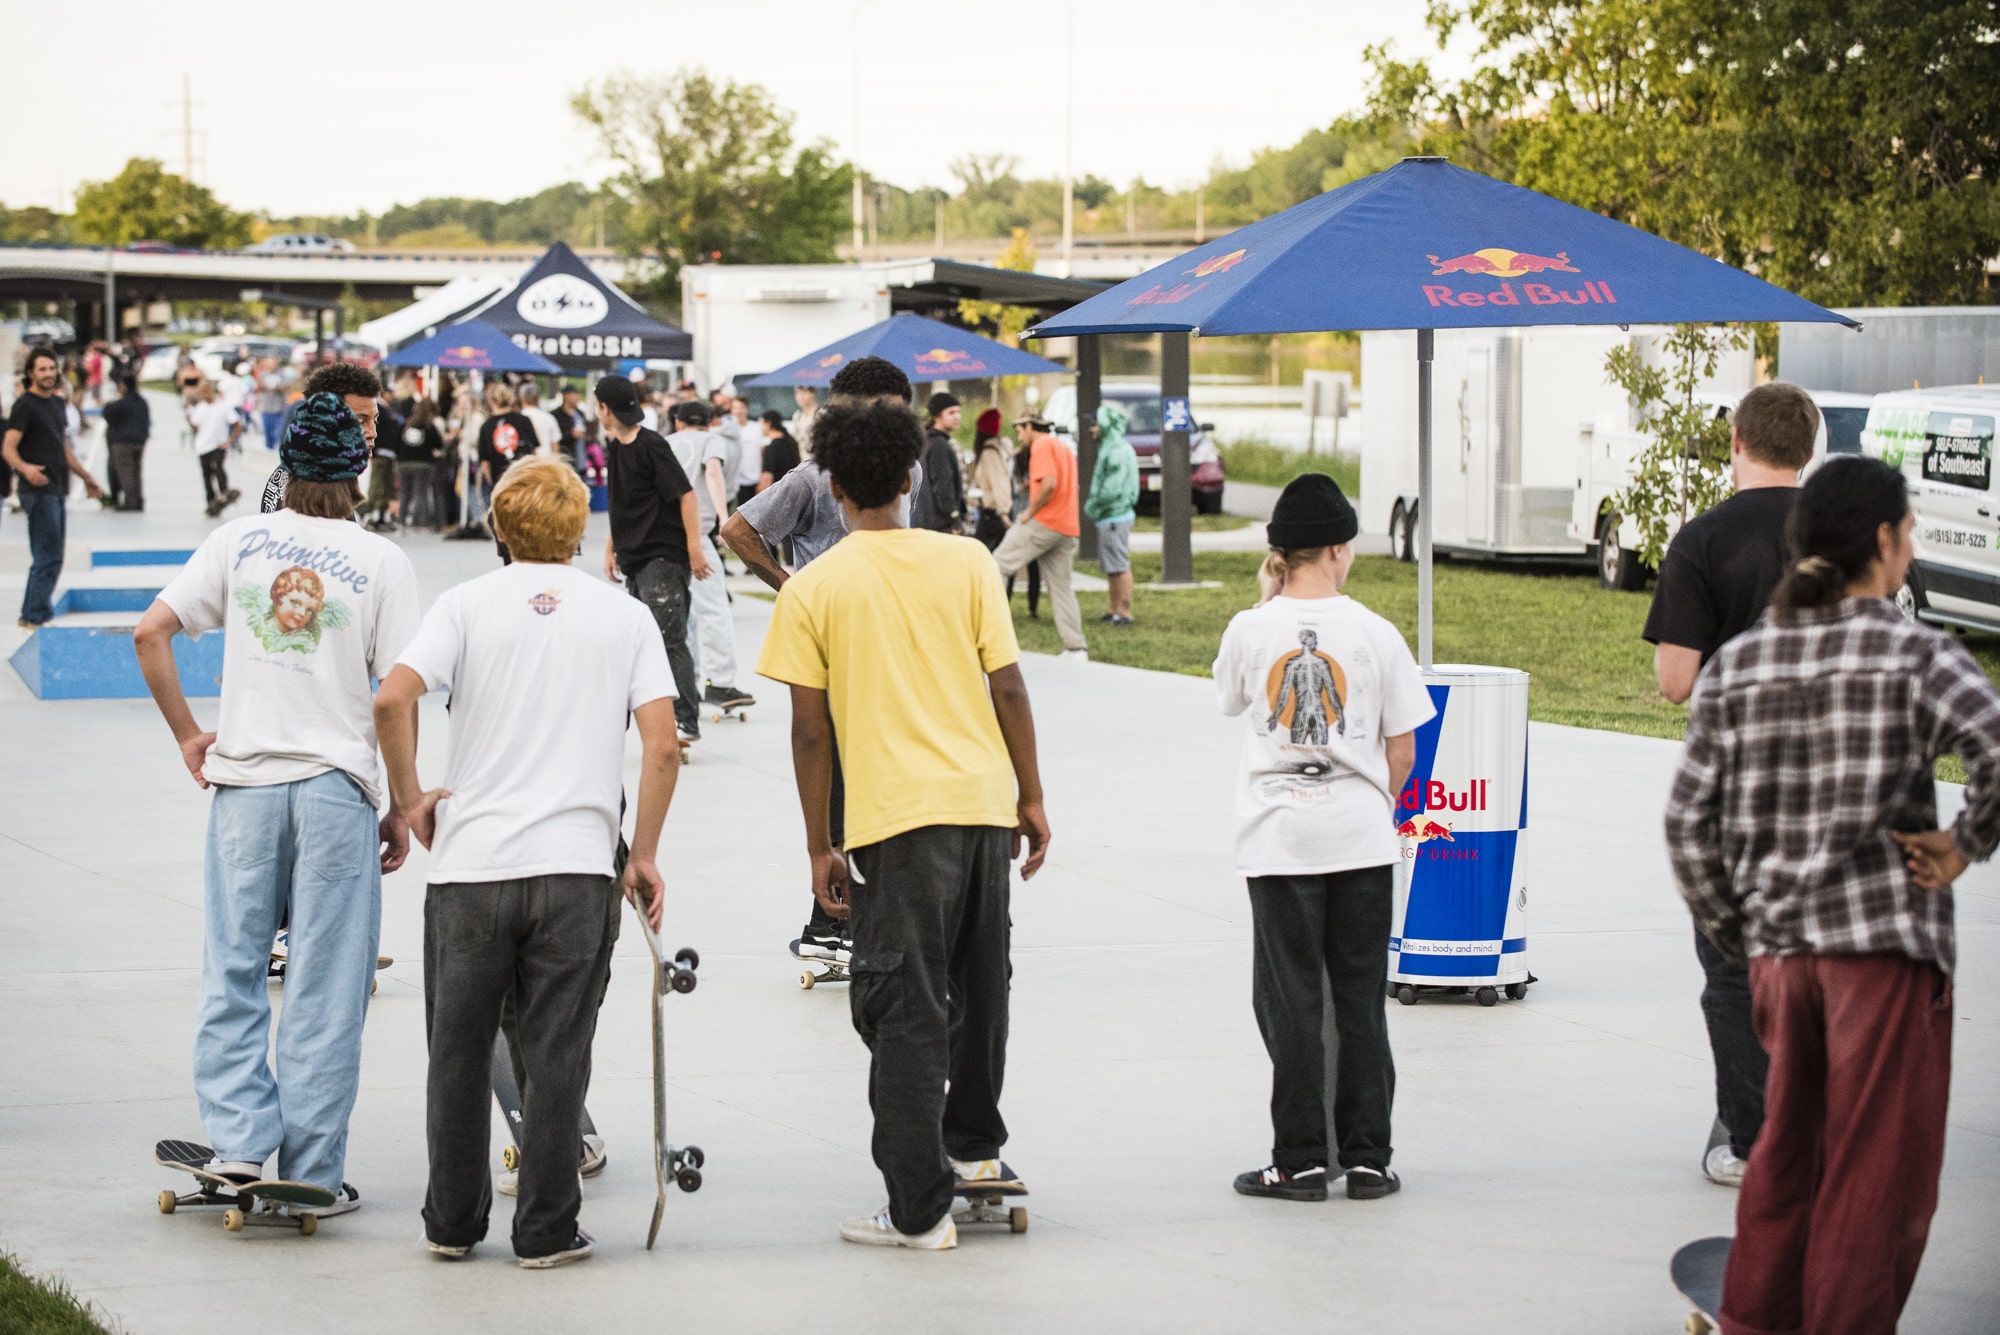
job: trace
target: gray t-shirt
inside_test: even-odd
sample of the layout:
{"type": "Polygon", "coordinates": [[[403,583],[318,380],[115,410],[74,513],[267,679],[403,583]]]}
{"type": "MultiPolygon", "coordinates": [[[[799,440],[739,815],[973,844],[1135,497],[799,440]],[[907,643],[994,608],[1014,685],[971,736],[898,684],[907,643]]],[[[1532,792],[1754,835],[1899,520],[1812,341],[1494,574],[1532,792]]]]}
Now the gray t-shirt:
{"type": "MultiPolygon", "coordinates": [[[[792,545],[793,569],[803,568],[848,534],[843,508],[833,495],[829,476],[810,458],[789,471],[786,476],[746,503],[737,511],[773,550],[789,539],[792,545]]],[[[912,465],[910,493],[914,494],[923,482],[920,462],[912,465]]],[[[899,507],[905,525],[909,521],[909,498],[906,494],[899,507]]]]}
{"type": "Polygon", "coordinates": [[[726,467],[727,445],[722,437],[706,431],[682,430],[669,435],[666,440],[686,475],[695,493],[703,532],[711,532],[718,522],[705,474],[707,459],[725,461],[725,497],[729,487],[726,467]]]}

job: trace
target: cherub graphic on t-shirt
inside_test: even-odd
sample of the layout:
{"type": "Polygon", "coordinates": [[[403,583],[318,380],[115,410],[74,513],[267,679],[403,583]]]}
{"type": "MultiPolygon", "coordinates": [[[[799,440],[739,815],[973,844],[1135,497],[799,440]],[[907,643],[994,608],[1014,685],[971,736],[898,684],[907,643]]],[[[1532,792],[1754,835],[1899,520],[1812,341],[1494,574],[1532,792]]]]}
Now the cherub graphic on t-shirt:
{"type": "Polygon", "coordinates": [[[350,623],[350,610],[341,600],[328,598],[319,575],[303,566],[291,566],[281,571],[266,590],[250,583],[238,584],[233,595],[244,612],[249,630],[257,636],[265,651],[274,654],[288,650],[310,655],[317,650],[323,630],[344,628],[350,623]]]}
{"type": "Polygon", "coordinates": [[[1265,726],[1267,731],[1287,726],[1291,742],[1298,745],[1326,745],[1329,739],[1329,720],[1334,734],[1345,736],[1345,673],[1334,659],[1318,650],[1317,632],[1303,627],[1299,632],[1300,649],[1283,654],[1272,667],[1266,686],[1271,711],[1265,726]]]}

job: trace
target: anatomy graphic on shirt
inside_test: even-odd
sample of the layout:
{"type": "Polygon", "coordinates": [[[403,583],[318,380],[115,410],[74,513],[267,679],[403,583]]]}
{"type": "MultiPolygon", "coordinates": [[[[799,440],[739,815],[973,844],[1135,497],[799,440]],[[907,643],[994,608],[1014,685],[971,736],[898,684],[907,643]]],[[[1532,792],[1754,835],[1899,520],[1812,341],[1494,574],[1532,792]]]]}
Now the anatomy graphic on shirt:
{"type": "Polygon", "coordinates": [[[1345,737],[1346,676],[1335,659],[1319,651],[1316,631],[1308,628],[1299,630],[1300,649],[1283,654],[1272,667],[1266,686],[1271,711],[1265,730],[1288,727],[1291,742],[1300,745],[1326,745],[1331,721],[1333,733],[1345,737]]]}
{"type": "Polygon", "coordinates": [[[294,651],[309,655],[317,651],[322,631],[343,629],[350,623],[350,610],[341,600],[328,598],[319,574],[302,566],[290,566],[281,571],[266,590],[248,582],[237,586],[233,596],[245,615],[248,627],[268,653],[294,651]]]}

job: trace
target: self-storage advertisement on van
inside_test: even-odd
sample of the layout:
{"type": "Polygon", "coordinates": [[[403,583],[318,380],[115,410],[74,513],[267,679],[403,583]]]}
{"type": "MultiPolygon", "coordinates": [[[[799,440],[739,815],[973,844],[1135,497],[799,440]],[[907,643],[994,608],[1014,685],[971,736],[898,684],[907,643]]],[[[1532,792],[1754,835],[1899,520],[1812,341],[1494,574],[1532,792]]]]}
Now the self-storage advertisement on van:
{"type": "Polygon", "coordinates": [[[1995,420],[1992,416],[1917,408],[1882,410],[1872,428],[1884,463],[1900,468],[1908,454],[1920,452],[1922,479],[1985,491],[1991,487],[1995,420]]]}

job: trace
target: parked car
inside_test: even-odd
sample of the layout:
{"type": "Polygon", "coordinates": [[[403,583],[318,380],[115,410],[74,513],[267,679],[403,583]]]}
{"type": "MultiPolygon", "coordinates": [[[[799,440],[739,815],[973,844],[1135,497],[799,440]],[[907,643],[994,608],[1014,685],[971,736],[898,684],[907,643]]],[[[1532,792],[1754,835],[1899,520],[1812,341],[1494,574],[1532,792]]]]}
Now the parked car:
{"type": "Polygon", "coordinates": [[[322,254],[350,252],[355,249],[353,243],[347,240],[317,233],[277,233],[244,249],[245,254],[322,254]]]}
{"type": "Polygon", "coordinates": [[[2000,386],[1980,384],[1892,392],[1874,396],[1862,442],[1862,452],[1902,470],[1910,488],[1915,559],[1897,602],[1907,615],[1934,623],[2000,632],[2000,495],[1996,495],[1993,463],[1996,422],[2000,422],[2000,386]]]}
{"type": "MultiPolygon", "coordinates": [[[[1139,509],[1145,513],[1158,513],[1162,480],[1160,452],[1163,420],[1160,389],[1155,385],[1131,384],[1108,384],[1101,386],[1101,399],[1119,403],[1128,414],[1127,438],[1136,453],[1140,475],[1139,509]]],[[[1199,423],[1190,440],[1191,499],[1195,513],[1221,514],[1226,480],[1224,465],[1213,435],[1213,424],[1199,423]]],[[[1044,410],[1057,431],[1073,442],[1076,438],[1076,390],[1072,384],[1059,387],[1051,396],[1044,410]]],[[[1081,479],[1081,486],[1087,491],[1090,479],[1081,479]]]]}

